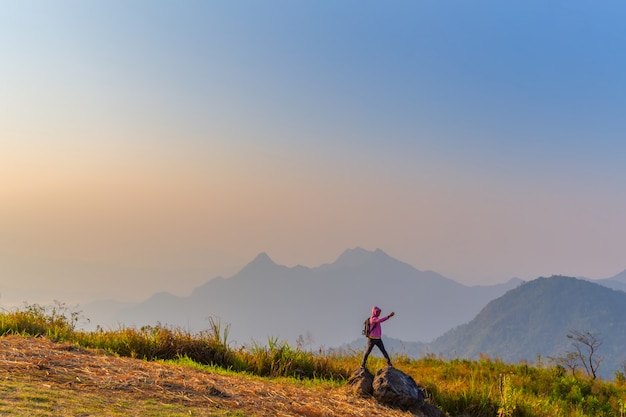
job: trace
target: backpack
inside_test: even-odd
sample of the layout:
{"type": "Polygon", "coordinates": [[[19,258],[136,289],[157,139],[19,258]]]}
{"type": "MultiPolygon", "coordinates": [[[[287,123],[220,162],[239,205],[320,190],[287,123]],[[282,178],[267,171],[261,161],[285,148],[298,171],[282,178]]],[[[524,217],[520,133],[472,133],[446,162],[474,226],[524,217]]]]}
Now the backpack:
{"type": "Polygon", "coordinates": [[[369,337],[372,329],[374,328],[375,324],[373,325],[370,324],[370,317],[369,317],[364,321],[363,326],[362,334],[367,337],[369,337]]]}
{"type": "Polygon", "coordinates": [[[369,337],[370,331],[371,331],[370,322],[370,317],[369,317],[364,321],[363,326],[362,335],[369,337]]]}

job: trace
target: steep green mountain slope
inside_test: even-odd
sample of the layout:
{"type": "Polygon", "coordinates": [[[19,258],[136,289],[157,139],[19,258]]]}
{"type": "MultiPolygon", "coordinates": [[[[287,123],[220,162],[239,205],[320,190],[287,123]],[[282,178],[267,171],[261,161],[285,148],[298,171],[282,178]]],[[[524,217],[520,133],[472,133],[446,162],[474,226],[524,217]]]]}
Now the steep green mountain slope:
{"type": "Polygon", "coordinates": [[[433,341],[429,348],[432,353],[440,353],[447,357],[458,357],[477,358],[481,353],[513,362],[524,360],[533,361],[538,357],[558,356],[573,350],[572,341],[566,337],[572,331],[591,332],[603,341],[597,354],[603,358],[599,373],[605,377],[611,377],[614,371],[619,369],[626,356],[626,294],[583,280],[559,276],[548,278],[540,278],[526,283],[506,293],[488,304],[473,320],[450,331],[433,341]]]}

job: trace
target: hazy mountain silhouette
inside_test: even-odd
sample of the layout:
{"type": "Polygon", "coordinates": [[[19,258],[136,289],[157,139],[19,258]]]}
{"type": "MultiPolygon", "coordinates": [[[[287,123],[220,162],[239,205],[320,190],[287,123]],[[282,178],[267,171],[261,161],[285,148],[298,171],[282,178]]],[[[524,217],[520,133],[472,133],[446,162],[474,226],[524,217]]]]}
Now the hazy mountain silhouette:
{"type": "Polygon", "coordinates": [[[622,291],[626,292],[626,270],[611,278],[597,280],[591,281],[599,284],[613,289],[622,291]]]}
{"type": "Polygon", "coordinates": [[[344,251],[334,263],[312,268],[297,266],[292,268],[276,264],[263,252],[238,273],[227,279],[218,277],[197,288],[189,297],[179,297],[166,293],[160,293],[115,315],[115,322],[133,326],[160,323],[178,326],[194,331],[207,329],[209,316],[217,317],[223,326],[230,323],[230,340],[242,344],[254,341],[265,343],[270,336],[293,342],[301,335],[313,345],[337,346],[359,337],[363,320],[369,315],[372,305],[379,305],[385,313],[393,310],[398,314],[385,327],[385,334],[407,341],[429,341],[454,327],[470,320],[490,301],[522,282],[515,279],[501,285],[468,287],[430,271],[420,271],[387,255],[382,250],[368,251],[357,248],[344,251]]]}
{"type": "Polygon", "coordinates": [[[448,357],[477,358],[481,353],[507,361],[516,362],[523,360],[534,362],[538,354],[545,358],[558,356],[574,349],[567,336],[572,330],[592,332],[604,340],[598,354],[604,358],[599,374],[609,378],[626,358],[624,350],[626,343],[626,294],[585,280],[559,276],[548,278],[539,278],[521,285],[489,303],[473,320],[450,331],[430,343],[430,352],[448,357]]]}

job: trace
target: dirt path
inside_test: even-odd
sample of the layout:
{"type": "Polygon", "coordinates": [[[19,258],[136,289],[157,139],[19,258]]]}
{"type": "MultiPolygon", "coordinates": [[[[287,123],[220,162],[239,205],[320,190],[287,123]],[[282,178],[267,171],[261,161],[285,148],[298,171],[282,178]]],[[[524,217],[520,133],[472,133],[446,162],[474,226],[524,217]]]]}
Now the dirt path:
{"type": "Polygon", "coordinates": [[[323,387],[312,387],[260,378],[221,375],[187,367],[100,354],[68,344],[51,342],[47,339],[9,336],[0,338],[0,378],[21,381],[41,381],[43,385],[106,396],[120,394],[129,395],[141,400],[153,399],[161,403],[183,404],[191,406],[236,411],[255,416],[302,416],[315,417],[338,416],[375,416],[406,417],[415,415],[381,406],[374,399],[361,399],[342,389],[323,387]]]}

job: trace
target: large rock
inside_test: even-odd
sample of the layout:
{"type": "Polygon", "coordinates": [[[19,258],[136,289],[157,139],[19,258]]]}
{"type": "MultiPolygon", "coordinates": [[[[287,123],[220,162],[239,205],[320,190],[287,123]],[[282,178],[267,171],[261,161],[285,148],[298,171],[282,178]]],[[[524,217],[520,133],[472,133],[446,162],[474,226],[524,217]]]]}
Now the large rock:
{"type": "Polygon", "coordinates": [[[377,372],[373,382],[373,395],[381,404],[406,410],[418,407],[424,405],[425,395],[424,391],[420,389],[412,377],[397,369],[392,367],[387,367],[381,369],[377,372]]]}
{"type": "Polygon", "coordinates": [[[363,397],[371,397],[373,394],[373,387],[374,375],[365,368],[362,367],[355,370],[351,375],[348,380],[348,385],[352,390],[356,394],[363,397]]]}

